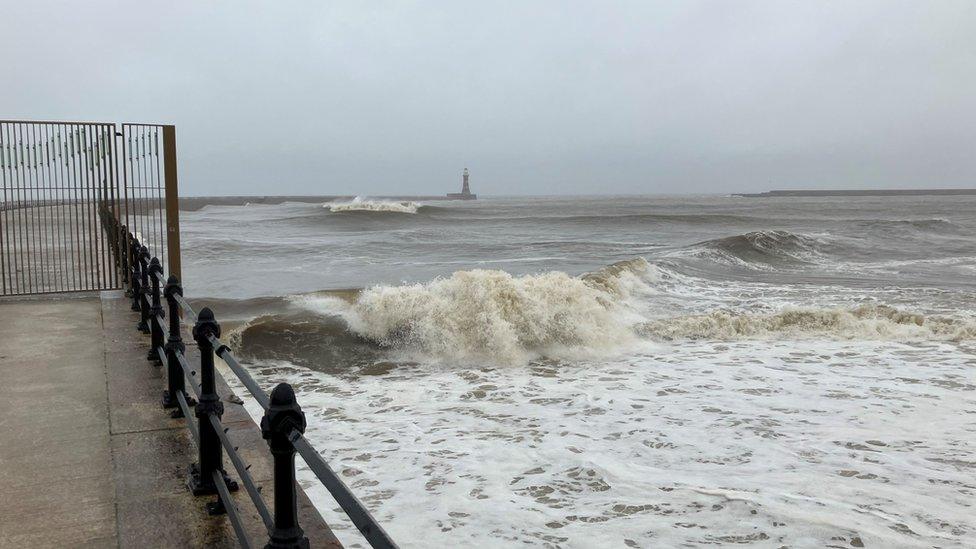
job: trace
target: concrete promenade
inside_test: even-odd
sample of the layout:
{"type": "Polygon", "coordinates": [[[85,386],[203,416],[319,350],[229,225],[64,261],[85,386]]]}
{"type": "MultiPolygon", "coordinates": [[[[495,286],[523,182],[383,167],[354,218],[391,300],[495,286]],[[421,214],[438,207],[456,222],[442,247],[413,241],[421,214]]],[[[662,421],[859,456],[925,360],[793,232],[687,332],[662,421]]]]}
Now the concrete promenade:
{"type": "MultiPolygon", "coordinates": [[[[186,488],[186,470],[196,451],[183,419],[172,419],[159,403],[165,384],[165,370],[147,361],[148,337],[135,330],[137,317],[119,291],[45,297],[0,299],[0,494],[0,547],[234,547],[238,544],[227,516],[208,517],[203,505],[214,497],[193,497],[186,488]]],[[[250,470],[270,507],[274,499],[270,455],[257,427],[241,406],[229,400],[231,393],[223,379],[218,379],[218,392],[225,404],[224,422],[250,470]]],[[[313,547],[339,547],[331,531],[301,491],[300,522],[313,547]]],[[[263,546],[268,536],[244,489],[233,494],[255,546],[263,546]]],[[[199,360],[191,337],[184,335],[190,364],[199,360]]],[[[231,477],[238,478],[227,458],[224,465],[231,477]]]]}

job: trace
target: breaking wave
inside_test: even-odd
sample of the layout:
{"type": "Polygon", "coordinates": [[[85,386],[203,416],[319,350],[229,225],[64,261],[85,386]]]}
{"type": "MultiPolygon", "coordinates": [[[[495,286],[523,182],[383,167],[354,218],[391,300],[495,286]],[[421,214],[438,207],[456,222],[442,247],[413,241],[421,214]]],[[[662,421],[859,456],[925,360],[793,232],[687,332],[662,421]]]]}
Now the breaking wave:
{"type": "Polygon", "coordinates": [[[269,298],[255,300],[257,315],[231,332],[230,341],[246,358],[288,361],[321,369],[367,368],[390,359],[390,351],[401,352],[405,360],[426,359],[517,364],[540,358],[568,360],[602,357],[661,341],[694,340],[803,339],[921,341],[966,341],[976,339],[976,321],[914,313],[879,304],[850,308],[788,307],[776,312],[757,313],[719,309],[695,315],[666,310],[666,288],[688,282],[688,278],[638,258],[615,263],[577,278],[558,271],[518,276],[496,270],[468,270],[424,283],[297,295],[279,299],[279,311],[271,310],[269,298]]]}
{"type": "Polygon", "coordinates": [[[377,286],[365,290],[343,315],[353,331],[383,347],[414,350],[443,359],[471,359],[515,363],[538,357],[572,358],[609,352],[635,341],[635,335],[623,311],[608,292],[562,272],[517,276],[498,270],[457,271],[452,276],[422,284],[399,286],[377,286]]]}
{"type": "Polygon", "coordinates": [[[656,283],[675,278],[667,271],[641,258],[619,262],[576,278],[560,271],[520,276],[493,270],[458,271],[449,277],[420,284],[370,287],[350,301],[327,297],[298,297],[303,306],[322,314],[342,317],[352,332],[382,348],[414,351],[430,357],[453,360],[473,359],[514,364],[535,358],[572,359],[616,353],[640,342],[687,339],[739,340],[777,337],[799,339],[813,338],[912,341],[962,341],[976,338],[976,323],[947,317],[926,316],[881,305],[866,305],[852,309],[834,308],[787,308],[775,313],[754,313],[719,310],[697,315],[674,315],[662,310],[660,318],[648,319],[631,306],[634,297],[654,299],[656,283]]]}
{"type": "Polygon", "coordinates": [[[346,212],[390,212],[397,213],[416,214],[422,206],[418,203],[407,201],[392,201],[363,199],[362,197],[356,197],[352,200],[347,202],[329,203],[324,204],[323,207],[335,213],[346,212]]]}

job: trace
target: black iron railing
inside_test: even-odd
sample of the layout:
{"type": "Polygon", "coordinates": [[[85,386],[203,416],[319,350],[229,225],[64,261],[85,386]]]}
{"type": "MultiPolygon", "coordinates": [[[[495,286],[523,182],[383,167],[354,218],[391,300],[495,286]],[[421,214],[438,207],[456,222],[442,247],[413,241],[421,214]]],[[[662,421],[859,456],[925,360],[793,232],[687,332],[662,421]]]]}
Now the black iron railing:
{"type": "Polygon", "coordinates": [[[227,514],[242,547],[251,547],[240,512],[230,495],[240,485],[229,477],[223,466],[224,453],[228,457],[268,532],[267,548],[306,548],[310,545],[298,521],[297,487],[295,473],[295,453],[300,455],[373,548],[396,548],[395,543],[304,436],[306,425],[305,417],[289,383],[279,383],[269,396],[239,363],[230,348],[220,340],[221,328],[210,308],[196,312],[185,299],[179,279],[171,274],[165,281],[161,262],[107,209],[100,211],[103,227],[120,251],[115,264],[122,269],[130,269],[128,294],[132,299],[132,309],[139,312],[138,329],[149,334],[151,343],[147,359],[166,366],[168,387],[163,391],[162,407],[172,409],[171,417],[185,419],[198,453],[197,463],[191,464],[189,486],[194,495],[216,495],[217,499],[205,505],[210,514],[227,514]],[[237,449],[231,442],[222,423],[223,404],[217,394],[214,355],[221,358],[264,410],[260,426],[273,458],[274,506],[270,510],[237,449]],[[193,324],[192,335],[198,346],[200,357],[199,370],[194,370],[187,360],[181,334],[181,315],[193,324]],[[164,298],[169,312],[162,308],[164,298]],[[187,394],[187,380],[192,396],[187,394]]]}

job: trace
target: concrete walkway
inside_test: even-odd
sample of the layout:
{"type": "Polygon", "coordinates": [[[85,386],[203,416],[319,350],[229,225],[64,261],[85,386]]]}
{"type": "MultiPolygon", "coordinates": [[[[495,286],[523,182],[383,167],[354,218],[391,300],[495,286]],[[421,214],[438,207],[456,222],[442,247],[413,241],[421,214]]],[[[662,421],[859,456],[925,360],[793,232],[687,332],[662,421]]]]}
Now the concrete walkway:
{"type": "MultiPolygon", "coordinates": [[[[0,301],[0,547],[234,547],[238,545],[227,516],[209,517],[202,507],[214,497],[192,497],[185,486],[186,467],[195,460],[195,449],[183,419],[173,419],[159,406],[166,373],[146,360],[148,338],[135,330],[136,315],[117,291],[109,293],[0,301]]],[[[259,430],[241,406],[230,402],[228,386],[219,378],[218,391],[225,403],[224,422],[243,456],[268,503],[274,501],[270,457],[259,430]]],[[[302,492],[300,521],[314,547],[339,547],[334,535],[302,492]]],[[[262,546],[268,537],[243,489],[234,495],[255,545],[262,546]]],[[[188,345],[188,361],[197,361],[194,347],[188,345]]],[[[236,478],[228,459],[224,467],[236,478]]]]}

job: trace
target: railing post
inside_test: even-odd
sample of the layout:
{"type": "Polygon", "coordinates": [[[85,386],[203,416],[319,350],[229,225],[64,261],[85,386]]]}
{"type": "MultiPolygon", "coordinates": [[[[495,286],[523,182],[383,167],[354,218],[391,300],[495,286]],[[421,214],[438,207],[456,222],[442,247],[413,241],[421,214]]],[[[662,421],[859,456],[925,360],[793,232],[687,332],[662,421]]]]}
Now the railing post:
{"type": "MultiPolygon", "coordinates": [[[[214,415],[220,418],[223,413],[223,404],[216,392],[214,361],[214,349],[209,337],[220,337],[220,327],[209,308],[204,308],[199,313],[193,331],[193,337],[197,343],[200,355],[201,392],[194,416],[198,419],[199,443],[198,462],[190,466],[188,485],[194,495],[216,494],[217,490],[213,475],[214,471],[220,471],[224,476],[229,488],[237,488],[236,483],[228,478],[222,467],[222,449],[220,440],[208,416],[214,415]]],[[[208,510],[214,515],[224,510],[217,501],[217,505],[208,506],[208,510]]]]}
{"type": "Polygon", "coordinates": [[[141,295],[140,284],[141,276],[139,272],[139,266],[138,255],[139,245],[137,240],[130,234],[128,239],[129,247],[128,257],[131,264],[131,276],[130,287],[132,300],[131,310],[136,311],[141,311],[139,301],[141,295]]]}
{"type": "Polygon", "coordinates": [[[139,298],[140,320],[137,328],[144,333],[150,333],[148,321],[149,319],[149,310],[150,306],[148,300],[150,294],[148,266],[149,253],[147,247],[143,245],[139,249],[138,259],[140,272],[140,288],[139,298]]]}
{"type": "Polygon", "coordinates": [[[170,417],[177,418],[185,417],[177,399],[177,393],[182,393],[188,405],[193,405],[194,401],[185,392],[185,377],[177,355],[185,354],[185,346],[182,341],[181,334],[179,305],[174,296],[183,294],[182,287],[174,274],[168,278],[164,292],[169,311],[169,333],[165,349],[167,357],[167,390],[164,390],[162,402],[164,408],[175,408],[170,417]]]}
{"type": "Polygon", "coordinates": [[[157,316],[164,315],[161,303],[160,281],[163,270],[157,257],[153,257],[151,261],[148,269],[151,282],[151,295],[152,303],[149,312],[149,318],[151,338],[151,346],[147,356],[147,360],[161,363],[163,357],[159,355],[158,349],[164,345],[163,331],[163,327],[157,316]]]}
{"type": "Polygon", "coordinates": [[[275,387],[270,396],[270,405],[261,422],[262,436],[267,440],[273,457],[274,489],[274,523],[266,549],[308,549],[309,542],[298,522],[298,510],[295,465],[295,456],[296,450],[288,435],[294,430],[304,433],[306,426],[305,416],[297,402],[292,388],[289,384],[281,383],[275,387]]]}
{"type": "Polygon", "coordinates": [[[167,251],[167,259],[169,272],[181,277],[180,233],[179,224],[179,205],[176,148],[175,126],[165,125],[162,130],[165,195],[165,216],[167,251]]]}

